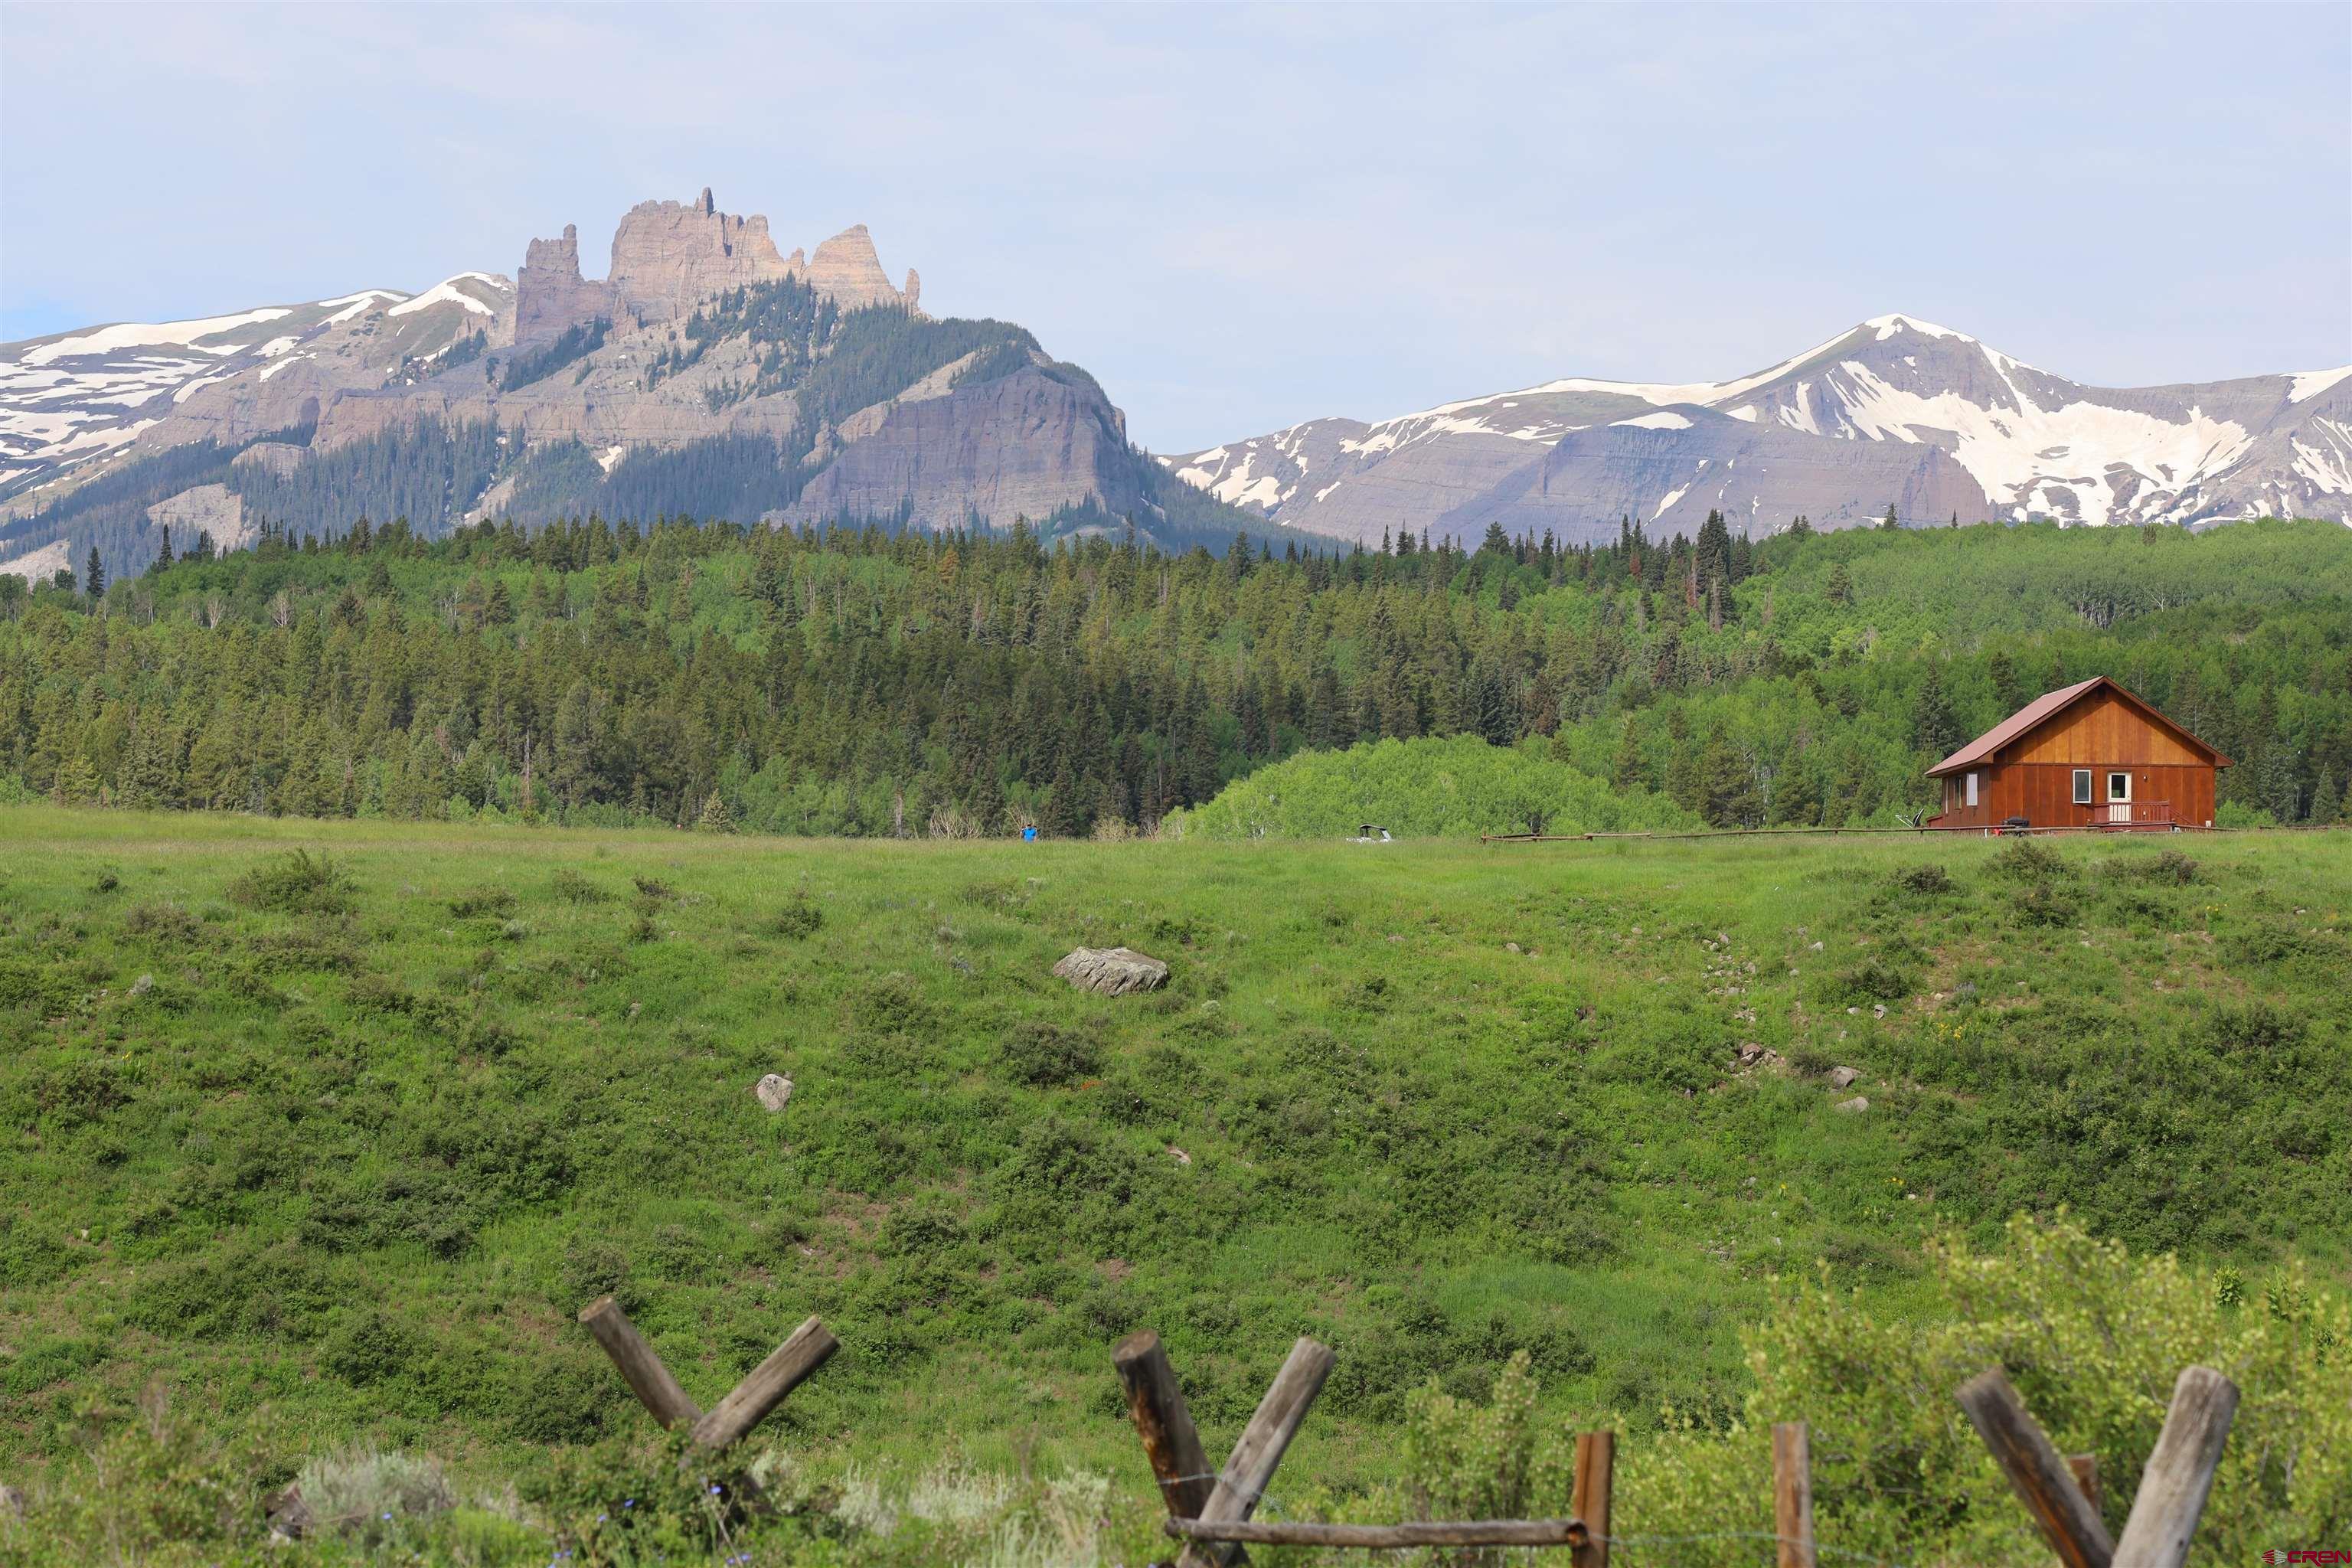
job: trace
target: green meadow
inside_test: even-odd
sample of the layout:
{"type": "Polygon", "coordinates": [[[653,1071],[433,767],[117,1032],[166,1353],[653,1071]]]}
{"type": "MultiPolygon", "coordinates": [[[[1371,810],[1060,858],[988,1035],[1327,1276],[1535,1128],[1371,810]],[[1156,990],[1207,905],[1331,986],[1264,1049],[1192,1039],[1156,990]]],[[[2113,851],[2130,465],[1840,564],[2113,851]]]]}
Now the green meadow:
{"type": "Polygon", "coordinates": [[[1279,1478],[1293,1512],[1344,1512],[1400,1493],[1415,1458],[1395,1434],[1524,1374],[1548,1426],[1615,1426],[1625,1452],[1736,1434],[1759,1415],[1756,1327],[1812,1288],[1908,1334],[1950,1311],[1937,1249],[2000,1250],[2012,1215],[2056,1216],[2141,1258],[2175,1253],[2227,1313],[2282,1269],[2340,1292],[2352,1231],[2346,1130],[2352,1122],[2352,834],[2243,834],[2050,843],[1892,836],[1571,843],[846,842],[645,831],[299,820],[0,807],[0,1479],[30,1498],[29,1521],[0,1521],[0,1555],[219,1562],[255,1550],[257,1496],[333,1453],[429,1455],[461,1507],[419,1534],[347,1535],[304,1552],[435,1562],[652,1561],[565,1523],[621,1466],[647,1464],[651,1426],[574,1318],[610,1291],[706,1406],[813,1311],[845,1348],[754,1436],[824,1519],[756,1561],[886,1560],[879,1511],[920,1516],[908,1488],[1042,1489],[974,1561],[1142,1561],[1156,1504],[1108,1361],[1121,1334],[1160,1331],[1213,1456],[1230,1445],[1296,1335],[1333,1344],[1339,1364],[1279,1478]],[[121,1521],[95,1502],[94,1468],[142,1429],[140,1463],[226,1466],[214,1535],[121,1521]],[[1071,948],[1127,943],[1170,963],[1165,990],[1115,999],[1075,992],[1048,971],[1071,948]],[[751,1092],[770,1071],[795,1084],[780,1114],[751,1092]]]}

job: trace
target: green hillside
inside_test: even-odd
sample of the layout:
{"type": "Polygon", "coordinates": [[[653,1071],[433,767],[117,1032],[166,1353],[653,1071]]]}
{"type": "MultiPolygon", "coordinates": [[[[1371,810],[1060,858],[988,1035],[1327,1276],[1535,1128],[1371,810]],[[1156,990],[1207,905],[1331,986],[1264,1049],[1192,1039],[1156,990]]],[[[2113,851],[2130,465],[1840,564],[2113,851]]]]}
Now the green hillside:
{"type": "Polygon", "coordinates": [[[716,835],[2,808],[0,905],[0,1098],[16,1146],[0,1171],[0,1475],[33,1499],[26,1521],[0,1518],[0,1551],[47,1562],[173,1537],[110,1560],[215,1562],[257,1546],[259,1494],[355,1442],[434,1458],[466,1507],[386,1522],[387,1562],[641,1561],[709,1539],[643,1446],[649,1427],[572,1317],[611,1289],[706,1404],[813,1310],[846,1346],[763,1433],[802,1510],[761,1535],[758,1562],[1095,1561],[1012,1552],[1004,1534],[1078,1518],[1101,1561],[1140,1561],[1155,1505],[1106,1359],[1129,1329],[1162,1331],[1214,1453],[1224,1451],[1295,1334],[1337,1346],[1339,1368],[1282,1476],[1290,1514],[1396,1517],[1427,1380],[1475,1397],[1523,1354],[1548,1424],[1610,1422],[1626,1433],[1618,1520],[1629,1532],[1748,1517],[1767,1495],[1754,1489],[1758,1417],[1814,1420],[1825,1540],[1916,1561],[2035,1562],[2030,1532],[1937,1391],[1822,1370],[1863,1342],[1940,1368],[1972,1351],[1997,1272],[1937,1260],[1936,1234],[2000,1254],[2009,1216],[2058,1211],[2138,1253],[2179,1249],[2192,1271],[2169,1284],[2058,1248],[2019,1289],[2175,1302],[2126,1373],[2070,1340],[2103,1371],[2033,1383],[2037,1408],[2127,1476],[2152,1436],[2142,1392],[2182,1357],[2228,1355],[2257,1390],[2241,1430],[2309,1445],[2304,1468],[2231,1471],[2210,1512],[2229,1551],[2352,1525],[2322,1420],[2344,1403],[2322,1351],[2347,1262],[2352,834],[2086,843],[1748,840],[1557,846],[817,843],[716,835]],[[1166,991],[1115,1000],[1073,993],[1047,971],[1072,946],[1119,942],[1171,961],[1166,991]],[[590,1523],[639,1487],[667,1523],[625,1539],[590,1523]],[[1843,1114],[1823,1074],[1843,1064],[1870,1108],[1843,1114]],[[780,1116],[751,1094],[770,1070],[797,1084],[780,1116]]]}

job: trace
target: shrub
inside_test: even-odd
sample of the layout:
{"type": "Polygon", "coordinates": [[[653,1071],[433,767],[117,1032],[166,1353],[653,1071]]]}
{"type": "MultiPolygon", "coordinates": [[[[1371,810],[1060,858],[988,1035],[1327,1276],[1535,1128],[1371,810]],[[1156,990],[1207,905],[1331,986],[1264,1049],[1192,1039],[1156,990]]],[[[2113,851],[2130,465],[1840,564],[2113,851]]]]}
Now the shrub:
{"type": "Polygon", "coordinates": [[[576,905],[583,906],[610,901],[615,895],[577,872],[567,868],[557,870],[552,879],[551,891],[555,897],[576,905]]]}
{"type": "Polygon", "coordinates": [[[2020,923],[2029,927],[2053,928],[2074,925],[2080,914],[2080,902],[2070,888],[2059,882],[2044,881],[2029,886],[2014,896],[2012,909],[2020,923]]]}
{"type": "Polygon", "coordinates": [[[2072,868],[2059,850],[2043,839],[2027,836],[2008,837],[2000,852],[1992,858],[1992,874],[2016,882],[2044,883],[2071,875],[2072,868]]]}
{"type": "Polygon", "coordinates": [[[1086,1035],[1035,1019],[1018,1023],[999,1043],[995,1058],[1009,1079],[1032,1087],[1057,1087],[1099,1073],[1103,1058],[1097,1043],[1086,1035]]]}
{"type": "Polygon", "coordinates": [[[1894,881],[1897,889],[1925,895],[1941,895],[1954,890],[1954,886],[1944,867],[1939,864],[1928,864],[1907,868],[1895,874],[1894,881]]]}
{"type": "MultiPolygon", "coordinates": [[[[161,1387],[152,1385],[141,1398],[139,1411],[98,1442],[89,1457],[96,1484],[67,1492],[54,1514],[26,1521],[34,1534],[52,1532],[59,1544],[107,1542],[105,1561],[140,1563],[184,1543],[204,1543],[203,1556],[170,1554],[171,1562],[217,1561],[217,1544],[258,1541],[261,1523],[257,1468],[250,1456],[224,1447],[209,1438],[202,1424],[176,1419],[161,1387]]],[[[99,1552],[69,1549],[21,1561],[98,1561],[99,1552]]],[[[0,1543],[13,1532],[0,1521],[0,1543]]]]}
{"type": "Polygon", "coordinates": [[[128,934],[150,939],[159,946],[186,945],[195,942],[201,931],[201,924],[193,915],[176,904],[166,901],[154,901],[135,905],[123,916],[123,930],[128,934]]]}
{"type": "Polygon", "coordinates": [[[428,1457],[353,1447],[310,1461],[301,1468],[297,1483],[315,1529],[354,1537],[373,1546],[394,1533],[401,1523],[445,1514],[455,1506],[455,1496],[438,1464],[428,1457]]]}
{"type": "Polygon", "coordinates": [[[453,918],[505,917],[512,912],[516,903],[515,894],[509,889],[484,888],[473,890],[450,900],[448,907],[453,918]]]}
{"type": "Polygon", "coordinates": [[[672,886],[657,879],[643,876],[635,876],[631,879],[641,899],[657,903],[668,900],[676,897],[676,890],[672,886]]]}
{"type": "Polygon", "coordinates": [[[824,923],[824,911],[804,893],[798,893],[779,910],[772,925],[777,934],[789,940],[802,940],[816,932],[824,923]]]}
{"type": "Polygon", "coordinates": [[[227,890],[232,900],[253,909],[283,913],[341,913],[351,909],[356,889],[349,871],[324,852],[315,857],[299,848],[265,860],[232,883],[227,890]]]}
{"type": "Polygon", "coordinates": [[[1916,974],[1907,967],[1889,956],[1873,956],[1855,965],[1835,973],[1817,991],[1822,1001],[1836,1006],[1856,1006],[1895,1002],[1910,994],[1916,987],[1916,974]]]}
{"type": "Polygon", "coordinates": [[[415,1333],[395,1316],[380,1309],[371,1309],[352,1314],[331,1334],[320,1350],[320,1365],[326,1372],[356,1387],[404,1379],[421,1352],[421,1342],[415,1333]]]}
{"type": "MultiPolygon", "coordinates": [[[[1574,1455],[1566,1432],[1550,1426],[1539,1427],[1536,1418],[1536,1390],[1528,1351],[1514,1352],[1493,1384],[1489,1402],[1482,1407],[1443,1392],[1435,1379],[1409,1397],[1402,1446],[1408,1503],[1419,1520],[1564,1517],[1568,1513],[1574,1455]]],[[[1503,1563],[1505,1548],[1473,1548],[1448,1554],[1451,1562],[1463,1564],[1503,1563]]]]}
{"type": "MultiPolygon", "coordinates": [[[[1849,1552],[1915,1562],[2007,1563],[2031,1559],[2032,1527],[1975,1434],[1950,1401],[1950,1391],[1988,1365],[2002,1365],[2060,1452],[2093,1452],[2108,1486],[2104,1510],[2110,1531],[2118,1534],[2181,1368],[2193,1363],[2226,1369],[2244,1392],[2199,1531],[2200,1561],[2254,1561],[2267,1542],[2339,1538],[2352,1530],[2352,1300],[2315,1285],[2299,1263],[2273,1274],[2256,1304],[2232,1304],[2229,1278],[2186,1267],[2174,1256],[2137,1257],[2063,1215],[2053,1220],[2012,1219],[2001,1247],[1983,1253],[1948,1237],[1926,1250],[1934,1305],[1925,1313],[1884,1315],[1842,1286],[1782,1284],[1765,1322],[1745,1335],[1757,1384],[1726,1430],[1703,1433],[1677,1415],[1664,1437],[1620,1450],[1618,1527],[1624,1535],[1769,1530],[1769,1423],[1803,1418],[1812,1423],[1815,1515],[1849,1552]]],[[[1727,1541],[1675,1557],[1693,1564],[1747,1564],[1752,1555],[1727,1541]]]]}

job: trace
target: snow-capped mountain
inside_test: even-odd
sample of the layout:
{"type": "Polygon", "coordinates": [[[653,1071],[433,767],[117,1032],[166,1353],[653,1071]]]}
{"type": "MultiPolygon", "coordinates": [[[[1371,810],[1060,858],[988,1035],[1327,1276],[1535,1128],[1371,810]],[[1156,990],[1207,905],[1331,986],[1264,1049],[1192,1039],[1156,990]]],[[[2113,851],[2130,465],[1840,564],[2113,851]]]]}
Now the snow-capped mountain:
{"type": "Polygon", "coordinates": [[[1366,424],[1336,417],[1161,460],[1188,483],[1290,528],[1369,542],[1400,531],[1475,537],[1497,521],[1510,532],[1551,531],[1570,542],[1613,536],[1623,516],[1660,532],[1694,532],[1711,509],[1757,534],[1781,528],[1801,512],[1825,528],[1875,520],[1891,502],[1906,521],[2046,519],[2072,523],[2210,522],[2266,513],[2352,520],[2352,368],[2122,391],[2084,386],[2034,368],[1959,332],[1898,314],[1879,317],[1766,370],[1722,383],[1641,384],[1571,378],[1366,424]]]}
{"type": "Polygon", "coordinates": [[[227,315],[173,322],[110,324],[0,346],[0,498],[21,494],[107,460],[171,423],[184,440],[205,435],[231,440],[316,419],[320,395],[412,377],[460,350],[512,331],[515,286],[501,275],[467,271],[416,294],[377,288],[308,303],[266,306],[227,315]]]}

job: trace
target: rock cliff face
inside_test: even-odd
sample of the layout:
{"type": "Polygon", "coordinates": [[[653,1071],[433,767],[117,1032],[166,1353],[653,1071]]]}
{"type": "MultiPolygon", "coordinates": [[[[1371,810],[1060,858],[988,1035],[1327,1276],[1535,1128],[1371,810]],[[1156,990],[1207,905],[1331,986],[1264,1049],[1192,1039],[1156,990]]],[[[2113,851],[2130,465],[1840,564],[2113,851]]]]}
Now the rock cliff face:
{"type": "Polygon", "coordinates": [[[931,528],[962,527],[974,512],[1001,527],[1024,515],[1034,521],[1092,499],[1114,513],[1135,513],[1143,503],[1115,410],[1090,386],[1075,386],[1034,367],[940,396],[896,403],[874,433],[842,448],[781,519],[792,522],[893,517],[906,508],[914,525],[931,528]]]}
{"type": "Polygon", "coordinates": [[[608,283],[617,300],[643,322],[681,319],[702,299],[745,284],[780,279],[791,269],[771,237],[765,216],[739,216],[718,212],[709,188],[692,203],[653,201],[639,204],[624,216],[614,237],[608,283]]]}

